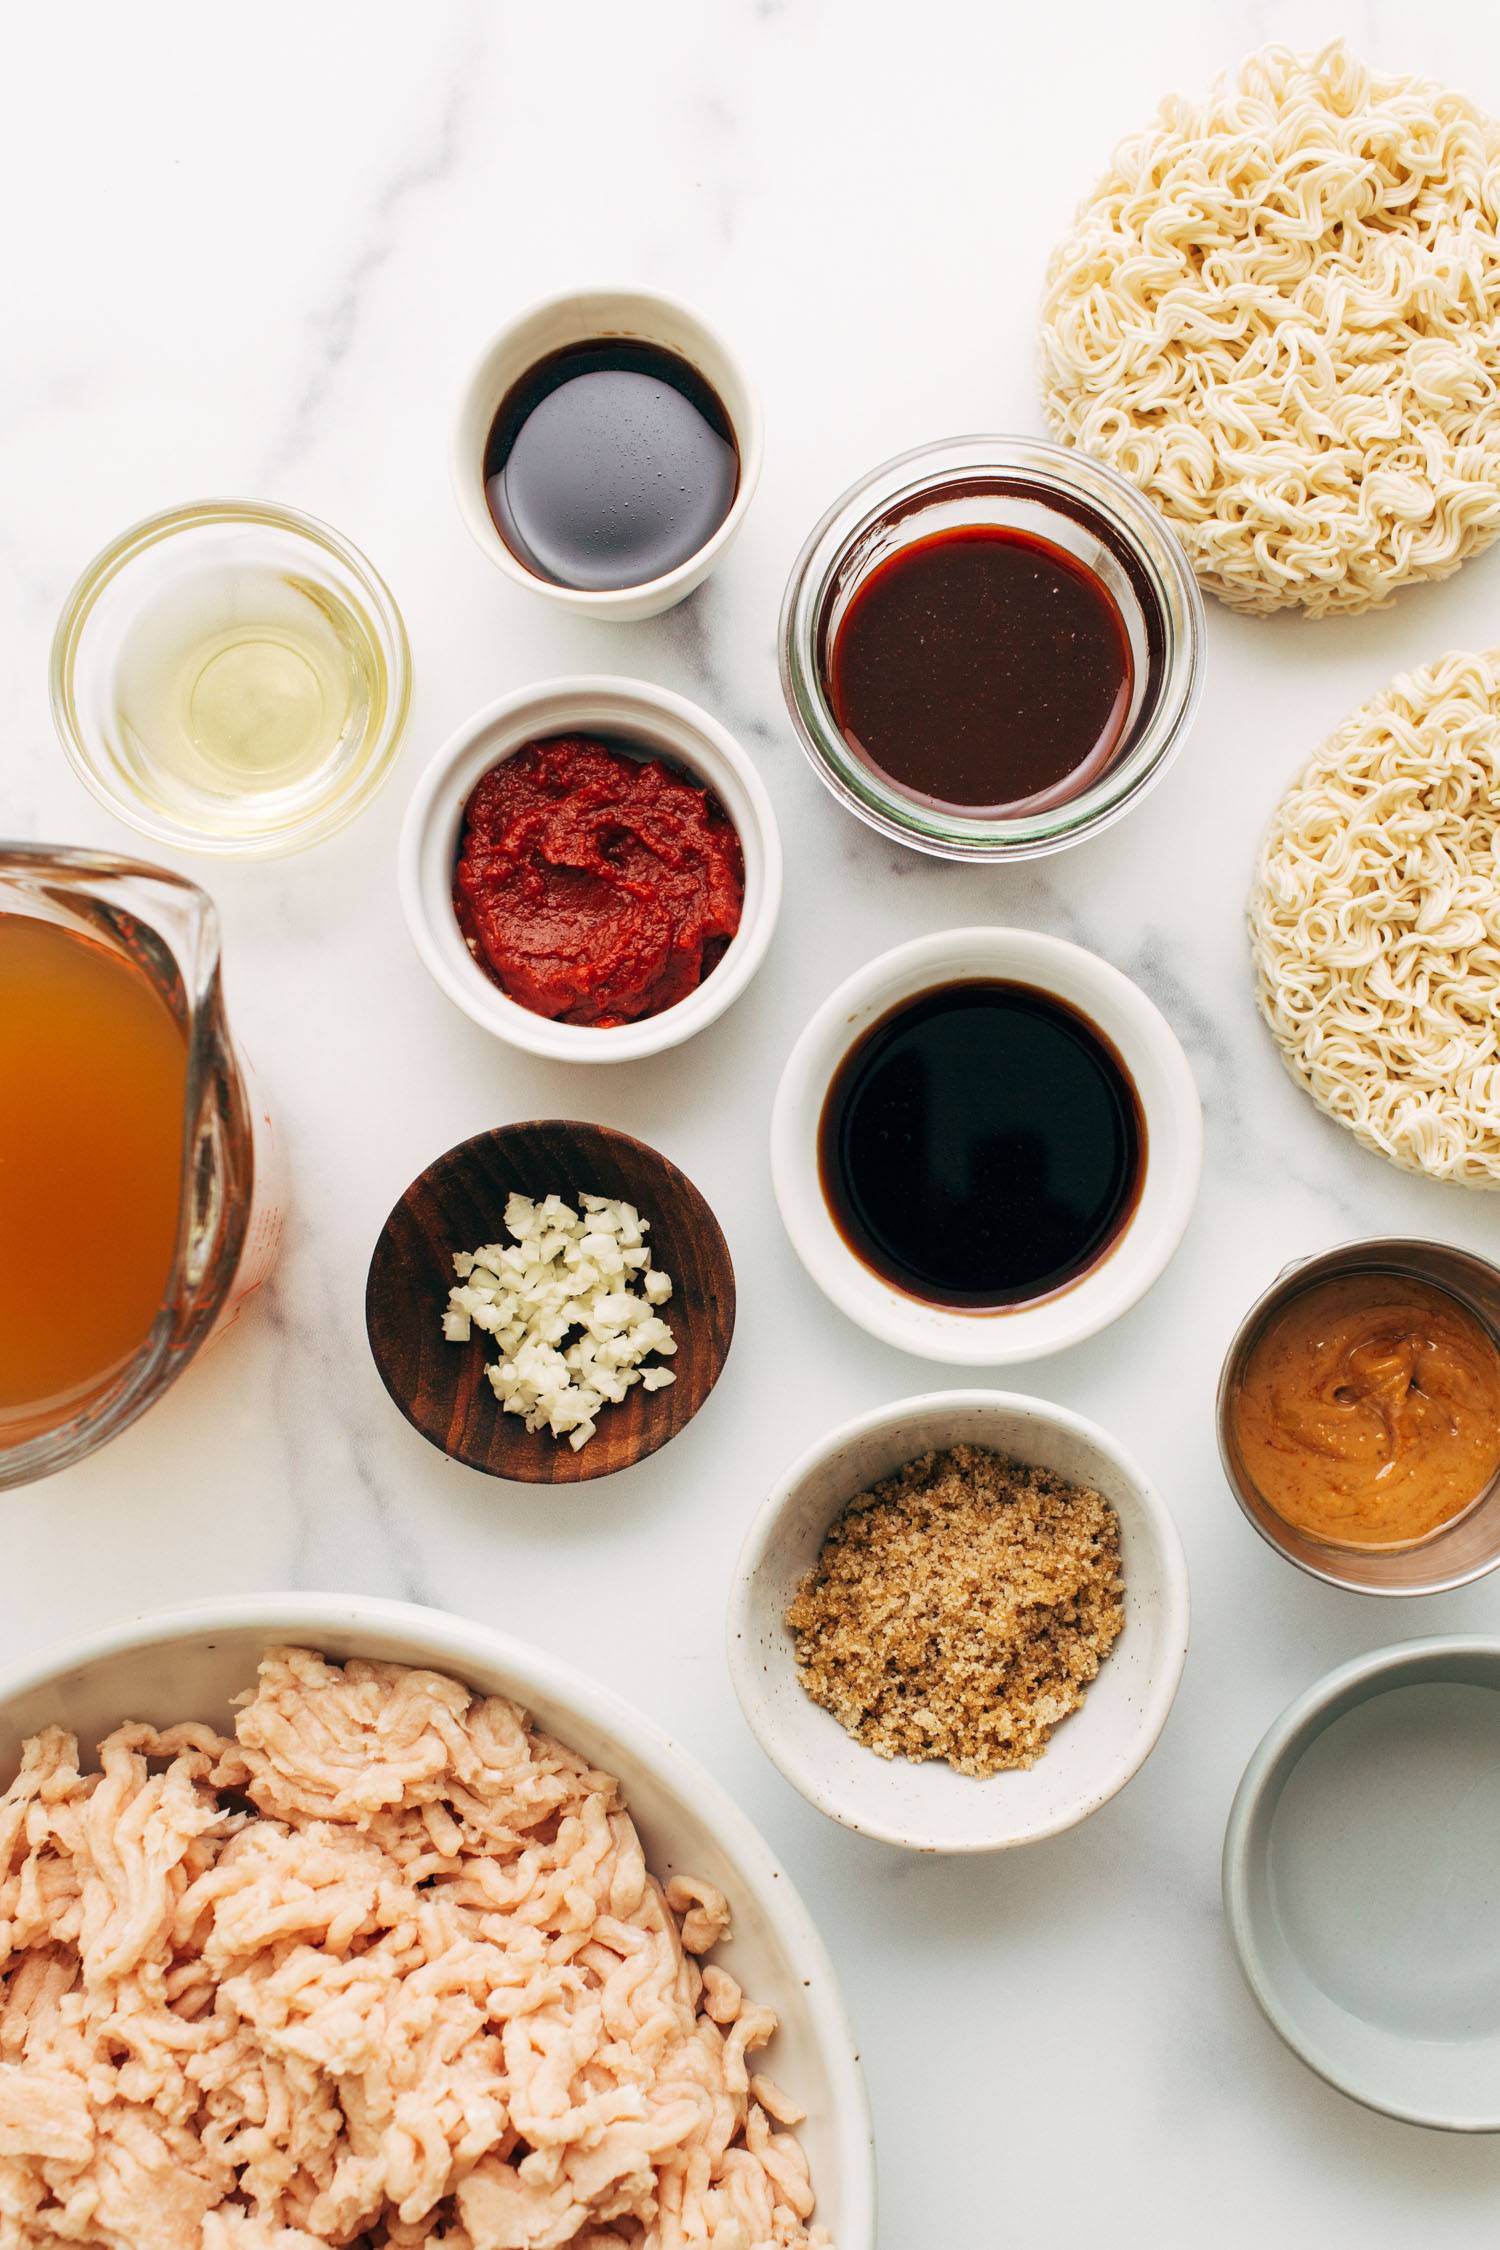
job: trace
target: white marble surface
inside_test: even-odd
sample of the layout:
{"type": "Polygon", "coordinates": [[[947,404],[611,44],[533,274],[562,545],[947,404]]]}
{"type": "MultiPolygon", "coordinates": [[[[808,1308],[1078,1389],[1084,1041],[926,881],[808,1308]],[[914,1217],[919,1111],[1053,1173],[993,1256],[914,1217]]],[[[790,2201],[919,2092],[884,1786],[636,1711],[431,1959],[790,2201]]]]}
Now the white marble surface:
{"type": "Polygon", "coordinates": [[[1312,0],[1154,0],[1057,8],[881,0],[393,6],[262,1],[254,10],[31,8],[10,20],[0,182],[8,218],[0,414],[3,826],[21,837],[129,845],[73,780],[52,740],[44,684],[51,623],[75,571],[117,527],[167,502],[227,489],[297,501],[346,529],[385,570],[409,619],[419,687],[399,775],[354,831],[305,859],[208,875],[223,912],[231,1008],[284,1119],[297,1183],[293,1239],[271,1299],[136,1428],[80,1470],[0,1504],[0,1634],[7,1657],[123,1611],[233,1588],[348,1587],[417,1597],[529,1634],[591,1668],[674,1728],[761,1822],[824,1925],[864,2049],[881,2147],[884,2250],[999,2241],[1466,2250],[1494,2229],[1500,2141],[1457,2142],[1375,2119],[1323,2088],[1277,2045],[1240,1986],[1219,1916],[1217,1849],[1235,1778],[1267,1722],[1314,1674],[1354,1651],[1420,1632],[1500,1626],[1500,1582],[1403,1607],[1362,1601],[1306,1582],[1256,1542],[1230,1503],[1215,1459],[1210,1402],[1222,1346],[1247,1301],[1286,1258],[1358,1231],[1414,1230],[1500,1251],[1500,1209],[1401,1177],[1327,1126],[1282,1075],[1250,1003],[1240,911],[1254,839],[1283,784],[1327,727],[1399,665],[1493,639],[1500,550],[1383,615],[1311,626],[1210,615],[1207,692],[1194,739],[1162,790],[1105,839],[1012,877],[929,864],[872,838],[818,789],[783,718],[772,649],[780,584],[808,523],[854,474],[901,447],[961,429],[1037,429],[1034,314],[1046,250],[1119,133],[1262,38],[1349,34],[1380,64],[1431,69],[1500,109],[1500,19],[1487,0],[1419,10],[1312,0]],[[726,1579],[750,1510],[790,1455],[849,1412],[949,1378],[867,1341],[816,1295],[779,1231],[764,1160],[769,1100],[782,1057],[813,1004],[849,967],[902,936],[987,918],[1070,934],[1137,975],[1175,1023],[1198,1071],[1209,1123],[1204,1193],[1182,1253],[1149,1298],[1108,1335],[1025,1372],[1026,1387],[1095,1415],[1142,1456],[1178,1512],[1194,1577],[1195,1636],[1177,1712],[1143,1777],[1078,1833],[991,1864],[911,1861],[827,1825],[764,1763],[733,1704],[720,1645],[726,1579]],[[404,800],[431,749],[479,702],[536,676],[585,668],[642,673],[703,700],[757,755],[785,826],[789,896],[774,953],[746,999],[687,1050],[614,1073],[532,1064],[487,1040],[431,988],[398,921],[391,861],[404,800]],[[408,1176],[452,1140],[505,1118],[575,1112],[659,1143],[699,1181],[723,1217],[741,1275],[741,1325],[725,1380],[698,1422],[656,1462],[571,1497],[533,1497],[445,1465],[396,1417],[367,1359],[360,1300],[372,1237],[408,1176]],[[692,299],[735,338],[764,389],[768,467],[741,543],[702,597],[653,626],[575,625],[507,586],[464,536],[446,484],[447,413],[469,354],[511,308],[558,285],[603,277],[652,282],[692,299]]]}

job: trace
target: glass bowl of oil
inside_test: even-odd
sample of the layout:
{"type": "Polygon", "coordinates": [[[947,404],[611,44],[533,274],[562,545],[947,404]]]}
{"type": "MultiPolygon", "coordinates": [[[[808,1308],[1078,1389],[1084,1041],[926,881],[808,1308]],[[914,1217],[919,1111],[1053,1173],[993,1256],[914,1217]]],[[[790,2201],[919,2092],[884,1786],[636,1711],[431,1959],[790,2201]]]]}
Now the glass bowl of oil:
{"type": "Polygon", "coordinates": [[[219,856],[264,857],[297,850],[333,834],[367,805],[394,763],[408,709],[412,668],[405,628],[390,591],[362,554],[335,530],[300,512],[267,503],[220,499],[156,514],[121,536],[89,564],[64,606],[52,646],[51,697],[58,734],[79,777],[116,816],[161,842],[219,856]]]}

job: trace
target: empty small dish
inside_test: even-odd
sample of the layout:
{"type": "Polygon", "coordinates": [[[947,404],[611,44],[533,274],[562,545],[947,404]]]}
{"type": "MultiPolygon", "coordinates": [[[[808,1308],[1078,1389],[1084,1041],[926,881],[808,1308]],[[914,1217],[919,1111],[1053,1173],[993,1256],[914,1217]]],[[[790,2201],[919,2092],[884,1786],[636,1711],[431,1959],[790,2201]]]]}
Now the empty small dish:
{"type": "Polygon", "coordinates": [[[844,1424],[804,1454],[760,1508],[739,1557],[728,1610],[729,1667],[744,1715],[766,1753],[812,1805],[851,1829],[892,1844],[931,1853],[998,1851],[1059,1834],[1099,1809],[1140,1769],[1164,1727],[1186,1659],[1189,1607],[1187,1569],[1177,1529],[1164,1502],[1126,1452],[1097,1425],[1060,1407],[1016,1394],[976,1390],[929,1394],[899,1401],[844,1424]],[[977,1780],[936,1761],[886,1759],[852,1737],[801,1685],[787,1608],[846,1503],[921,1454],[964,1444],[983,1447],[1100,1492],[1119,1517],[1125,1624],[1079,1709],[1059,1724],[1034,1766],[977,1780]]]}
{"type": "Polygon", "coordinates": [[[657,1151],[621,1132],[580,1121],[550,1120],[516,1124],[474,1136],[441,1155],[414,1180],[389,1214],[372,1254],[366,1289],[367,1332],[376,1367],[391,1397],[414,1429],[452,1459],[505,1480],[573,1484],[608,1475],[655,1453],[694,1418],[721,1374],[735,1327],[736,1289],[729,1249],[711,1208],[690,1180],[657,1151]],[[453,1254],[503,1240],[507,1197],[517,1192],[539,1202],[554,1193],[575,1206],[584,1193],[632,1203],[645,1218],[652,1265],[672,1278],[672,1297],[660,1308],[677,1342],[671,1386],[649,1391],[639,1384],[599,1411],[596,1433],[578,1451],[546,1429],[529,1432],[520,1416],[504,1412],[485,1371],[497,1359],[493,1344],[478,1330],[463,1344],[446,1341],[441,1321],[454,1280],[453,1254]]]}
{"type": "Polygon", "coordinates": [[[1468,2133],[1500,2130],[1500,1639],[1457,1637],[1419,1641],[1363,1655],[1327,1674],[1289,1707],[1270,1729],[1246,1768],[1231,1812],[1224,1845],[1223,1888],[1228,1927],[1249,1989],[1280,2038],[1320,2077],[1366,2106],[1414,2124],[1468,2133]]]}

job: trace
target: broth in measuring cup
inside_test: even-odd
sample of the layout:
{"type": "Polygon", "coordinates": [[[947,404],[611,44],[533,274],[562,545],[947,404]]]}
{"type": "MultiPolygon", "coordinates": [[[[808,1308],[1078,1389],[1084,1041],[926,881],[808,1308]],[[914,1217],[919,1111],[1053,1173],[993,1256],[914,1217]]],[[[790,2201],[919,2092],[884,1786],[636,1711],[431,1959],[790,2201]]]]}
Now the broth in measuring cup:
{"type": "Polygon", "coordinates": [[[0,912],[0,1426],[48,1427],[130,1360],[145,1342],[167,1296],[179,1233],[188,1046],[185,1029],[147,976],[126,957],[74,929],[34,916],[0,912]]]}

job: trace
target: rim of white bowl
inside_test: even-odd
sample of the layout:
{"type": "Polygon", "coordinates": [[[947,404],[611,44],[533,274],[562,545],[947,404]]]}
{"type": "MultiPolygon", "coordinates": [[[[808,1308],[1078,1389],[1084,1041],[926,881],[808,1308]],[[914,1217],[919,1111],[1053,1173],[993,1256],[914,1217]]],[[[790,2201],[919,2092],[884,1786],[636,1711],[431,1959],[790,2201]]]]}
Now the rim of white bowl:
{"type": "Polygon", "coordinates": [[[803,1967],[802,2002],[809,2011],[837,2098],[831,2127],[840,2145],[850,2209],[841,2219],[841,2238],[853,2250],[874,2250],[876,2201],[872,2121],[856,2044],[826,1947],[796,1888],[754,1824],[709,1772],[646,1714],[560,1657],[495,1628],[422,1605],[357,1595],[286,1592],[229,1596],[142,1613],[51,1646],[0,1672],[0,1705],[114,1656],[179,1639],[206,1638],[225,1631],[265,1632],[268,1643],[299,1636],[315,1647],[322,1635],[384,1635],[423,1642],[462,1679],[469,1663],[512,1671],[530,1692],[555,1699],[657,1771],[683,1800],[699,1809],[729,1857],[748,1869],[759,1908],[789,1959],[803,1967]]]}
{"type": "Polygon", "coordinates": [[[1500,1666],[1500,1636],[1470,1633],[1424,1637],[1363,1653],[1330,1669],[1290,1702],[1267,1729],[1243,1771],[1226,1824],[1221,1866],[1221,1885],[1226,1924],[1244,1982],[1264,2018],[1290,2051],[1331,2088],[1373,2112],[1433,2130],[1475,2134],[1500,2132],[1500,2111],[1461,2117],[1384,2099],[1373,2087],[1345,2070],[1284,2001],[1259,1940],[1259,1923],[1250,1895],[1256,1829],[1271,1791],[1278,1793],[1317,1735],[1343,1713],[1340,1708],[1354,1692],[1359,1702],[1422,1680],[1447,1661],[1475,1658],[1500,1666]]]}
{"type": "Polygon", "coordinates": [[[919,1357],[955,1366],[1003,1367],[1043,1357],[1094,1336],[1134,1306],[1162,1274],[1182,1239],[1196,1200],[1204,1149],[1201,1104],[1193,1074],[1177,1036],[1153,1001],[1125,973],[1086,948],[1045,933],[997,924],[947,929],[901,943],[848,976],[815,1011],[792,1048],[775,1096],[771,1129],[771,1176],[784,1227],[807,1272],[835,1305],[871,1335],[919,1357]],[[972,1313],[925,1303],[882,1279],[843,1241],[818,1179],[818,1134],[823,1105],[837,1065],[868,1027],[903,1000],[943,983],[987,978],[1033,985],[1070,1003],[1113,1042],[1136,1085],[1147,1126],[1146,1181],[1131,1219],[1103,1258],[1063,1289],[1007,1311],[972,1313]],[[1156,1083],[1148,1099],[1145,1065],[1156,1083]]]}
{"type": "Polygon", "coordinates": [[[642,614],[643,605],[664,609],[708,575],[739,530],[759,483],[764,453],[764,423],[758,397],[741,360],[717,330],[686,302],[661,291],[624,286],[587,285],[550,293],[529,303],[494,332],[471,361],[453,421],[449,453],[450,478],[461,516],[476,545],[515,584],[571,610],[602,619],[642,614]],[[626,335],[690,356],[679,337],[695,339],[705,358],[720,362],[718,372],[693,362],[719,395],[734,432],[739,459],[739,479],[731,508],[710,538],[671,571],[623,588],[589,589],[564,586],[528,570],[502,539],[483,492],[482,463],[473,459],[470,408],[485,399],[484,416],[491,422],[505,391],[491,397],[490,365],[505,345],[528,328],[574,307],[599,309],[597,317],[580,321],[576,343],[592,335],[626,335]]]}
{"type": "MultiPolygon", "coordinates": [[[[1044,1841],[1080,1824],[1120,1792],[1144,1766],[1160,1738],[1176,1698],[1186,1661],[1191,1621],[1190,1579],[1181,1535],[1167,1503],[1131,1453],[1093,1419],[1029,1394],[982,1387],[918,1393],[853,1416],[804,1450],[756,1511],[735,1564],[726,1620],[729,1669],[742,1714],[763,1751],[782,1774],[814,1808],[843,1826],[884,1843],[945,1857],[989,1854],[1044,1841]],[[1002,1837],[937,1842],[883,1819],[844,1811],[819,1785],[813,1763],[788,1754],[785,1734],[770,1718],[770,1699],[763,1693],[755,1659],[752,1598],[776,1528],[809,1477],[855,1441],[938,1411],[965,1413],[989,1407],[1025,1416],[1097,1447],[1115,1464],[1139,1504],[1157,1564],[1168,1658],[1147,1676],[1149,1689],[1127,1748],[1108,1786],[1082,1794],[1075,1805],[1025,1830],[1002,1837]]],[[[872,1771],[899,1770],[900,1760],[889,1763],[868,1752],[872,1771]]],[[[1088,1701],[1067,1723],[1087,1722],[1088,1701]]],[[[853,1494],[829,1510],[830,1525],[853,1494]]]]}
{"type": "Polygon", "coordinates": [[[779,831],[768,790],[748,754],[721,723],[689,699],[645,681],[605,673],[554,677],[501,696],[466,719],[439,749],[419,779],[405,814],[398,851],[398,884],[405,918],[419,956],[439,987],[479,1026],[519,1049],[555,1060],[593,1063],[635,1061],[681,1043],[714,1021],[743,993],[765,957],[779,914],[784,872],[779,831]],[[576,731],[624,735],[705,783],[722,803],[740,837],[747,877],[741,925],[729,947],[696,990],[657,1014],[611,1029],[554,1022],[511,1000],[472,959],[453,914],[451,886],[464,805],[482,775],[537,735],[576,731]]]}

